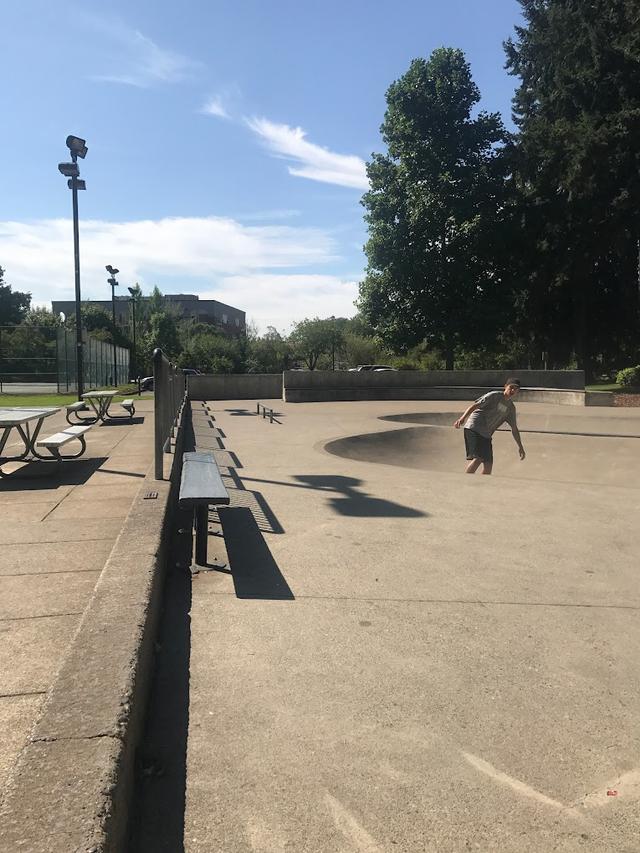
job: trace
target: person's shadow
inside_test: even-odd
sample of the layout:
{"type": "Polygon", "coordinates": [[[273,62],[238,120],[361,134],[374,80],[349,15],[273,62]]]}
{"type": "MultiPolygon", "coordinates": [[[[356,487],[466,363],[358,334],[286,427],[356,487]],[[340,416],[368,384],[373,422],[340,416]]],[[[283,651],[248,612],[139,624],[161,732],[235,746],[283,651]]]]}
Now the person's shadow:
{"type": "Polygon", "coordinates": [[[428,517],[428,512],[401,505],[385,499],[374,497],[357,489],[362,485],[362,481],[358,479],[344,476],[314,475],[296,475],[295,479],[309,487],[335,494],[329,498],[329,503],[335,511],[345,516],[360,517],[428,517]]]}

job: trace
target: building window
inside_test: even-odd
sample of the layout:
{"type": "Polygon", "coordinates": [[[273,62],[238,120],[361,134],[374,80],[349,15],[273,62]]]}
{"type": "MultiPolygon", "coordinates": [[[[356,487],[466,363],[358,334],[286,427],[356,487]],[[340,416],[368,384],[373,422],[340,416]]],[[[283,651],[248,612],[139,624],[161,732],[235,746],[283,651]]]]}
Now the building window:
{"type": "Polygon", "coordinates": [[[222,318],[223,324],[227,324],[228,320],[228,318],[227,314],[222,314],[222,318]]]}
{"type": "Polygon", "coordinates": [[[237,327],[241,326],[240,325],[239,317],[238,319],[236,316],[235,321],[236,328],[237,327]]]}

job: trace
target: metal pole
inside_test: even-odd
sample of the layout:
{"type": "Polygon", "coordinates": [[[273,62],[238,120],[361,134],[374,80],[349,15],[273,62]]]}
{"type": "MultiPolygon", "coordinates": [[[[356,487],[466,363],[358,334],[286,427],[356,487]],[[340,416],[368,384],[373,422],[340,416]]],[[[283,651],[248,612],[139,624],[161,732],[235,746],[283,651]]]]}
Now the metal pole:
{"type": "MultiPolygon", "coordinates": [[[[83,348],[82,333],[81,302],[80,275],[79,242],[78,211],[78,195],[77,178],[72,176],[71,181],[73,213],[74,255],[75,285],[76,343],[77,396],[80,401],[84,390],[83,348]]],[[[73,163],[77,162],[77,157],[72,155],[73,163]]]]}
{"type": "Polygon", "coordinates": [[[111,281],[110,282],[112,290],[112,311],[113,333],[113,386],[117,388],[117,360],[116,337],[116,321],[115,298],[115,280],[111,281]]]}
{"type": "Polygon", "coordinates": [[[133,370],[134,378],[136,378],[137,364],[136,334],[136,309],[135,298],[132,298],[133,327],[133,370]]]}

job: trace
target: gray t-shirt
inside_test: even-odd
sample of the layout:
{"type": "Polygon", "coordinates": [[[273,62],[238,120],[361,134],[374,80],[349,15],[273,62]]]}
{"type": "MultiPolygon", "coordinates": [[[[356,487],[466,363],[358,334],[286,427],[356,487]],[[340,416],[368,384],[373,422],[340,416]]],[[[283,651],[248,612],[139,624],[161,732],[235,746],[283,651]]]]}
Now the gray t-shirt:
{"type": "Polygon", "coordinates": [[[502,391],[492,391],[479,398],[476,402],[479,408],[472,413],[464,424],[465,428],[470,429],[486,438],[490,438],[503,422],[507,422],[512,428],[516,426],[516,410],[512,401],[505,398],[502,391]]]}

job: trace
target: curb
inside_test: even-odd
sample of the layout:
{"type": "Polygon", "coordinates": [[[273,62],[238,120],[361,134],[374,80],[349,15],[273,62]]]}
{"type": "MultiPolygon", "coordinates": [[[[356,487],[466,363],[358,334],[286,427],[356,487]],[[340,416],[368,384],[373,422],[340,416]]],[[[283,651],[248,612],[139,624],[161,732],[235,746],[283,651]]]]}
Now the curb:
{"type": "MultiPolygon", "coordinates": [[[[179,465],[174,465],[170,481],[155,481],[151,467],[125,521],[36,724],[16,764],[0,814],[0,853],[121,853],[126,847],[130,801],[133,789],[136,748],[141,737],[154,662],[154,642],[161,609],[166,562],[179,481],[179,465]],[[144,500],[144,494],[152,490],[159,494],[156,500],[144,500]]],[[[180,459],[184,430],[179,429],[173,462],[180,459]]]]}

